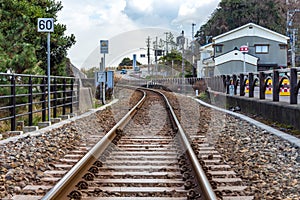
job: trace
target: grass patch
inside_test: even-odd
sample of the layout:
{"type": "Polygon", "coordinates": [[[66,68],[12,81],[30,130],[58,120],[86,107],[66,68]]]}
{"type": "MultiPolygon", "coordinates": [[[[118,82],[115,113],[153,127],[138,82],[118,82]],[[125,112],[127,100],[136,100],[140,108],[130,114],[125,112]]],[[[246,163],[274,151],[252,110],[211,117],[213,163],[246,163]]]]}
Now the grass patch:
{"type": "Polygon", "coordinates": [[[266,119],[261,117],[254,117],[254,119],[270,126],[274,128],[284,132],[295,136],[299,138],[300,136],[300,130],[296,129],[292,126],[287,124],[283,124],[278,122],[276,122],[269,120],[266,119]]]}
{"type": "Polygon", "coordinates": [[[196,98],[201,100],[207,103],[211,103],[210,98],[209,92],[205,92],[207,91],[203,92],[199,93],[199,94],[196,98]]]}

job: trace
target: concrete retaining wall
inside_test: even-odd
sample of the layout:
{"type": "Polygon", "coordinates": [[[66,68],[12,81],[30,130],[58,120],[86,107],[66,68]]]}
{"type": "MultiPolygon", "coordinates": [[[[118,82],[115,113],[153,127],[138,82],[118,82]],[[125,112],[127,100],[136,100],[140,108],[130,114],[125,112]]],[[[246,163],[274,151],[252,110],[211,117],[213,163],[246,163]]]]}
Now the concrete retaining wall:
{"type": "Polygon", "coordinates": [[[213,104],[215,104],[219,106],[228,108],[238,106],[240,107],[242,112],[247,113],[254,114],[270,120],[278,122],[283,124],[290,125],[299,130],[300,130],[300,104],[292,105],[288,103],[284,102],[273,102],[270,100],[262,100],[255,98],[244,97],[238,96],[230,96],[223,93],[214,92],[210,92],[210,96],[213,104]]]}
{"type": "Polygon", "coordinates": [[[81,88],[80,89],[79,106],[79,112],[82,113],[83,113],[92,108],[93,108],[93,97],[91,88],[87,88],[83,87],[81,88]]]}

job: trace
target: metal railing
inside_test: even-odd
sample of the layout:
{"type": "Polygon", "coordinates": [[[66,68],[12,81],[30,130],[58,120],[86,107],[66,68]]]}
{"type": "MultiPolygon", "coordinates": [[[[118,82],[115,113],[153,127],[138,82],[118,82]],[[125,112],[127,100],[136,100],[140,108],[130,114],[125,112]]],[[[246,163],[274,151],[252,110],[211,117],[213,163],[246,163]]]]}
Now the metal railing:
{"type": "Polygon", "coordinates": [[[288,80],[289,84],[287,87],[289,88],[290,104],[298,104],[298,96],[300,85],[300,81],[298,77],[298,73],[300,72],[300,68],[281,69],[278,69],[270,71],[265,71],[253,73],[244,74],[244,73],[240,74],[224,75],[219,76],[210,78],[207,79],[208,85],[213,91],[225,92],[226,94],[230,94],[230,86],[232,85],[234,89],[233,95],[237,95],[238,87],[239,87],[239,96],[245,96],[245,91],[246,85],[249,89],[249,98],[254,97],[254,93],[255,87],[259,87],[259,99],[264,99],[266,98],[265,94],[267,86],[271,87],[272,91],[272,99],[275,103],[279,101],[280,92],[280,88],[282,88],[284,80],[288,80]],[[271,79],[272,83],[270,86],[268,83],[271,79]]]}
{"type": "Polygon", "coordinates": [[[165,86],[170,90],[182,93],[187,92],[193,92],[193,90],[197,90],[204,91],[208,87],[213,91],[221,92],[223,93],[230,94],[230,89],[233,85],[233,95],[237,95],[239,91],[239,96],[245,96],[245,91],[247,86],[250,98],[254,97],[255,88],[259,88],[259,99],[267,99],[265,94],[267,87],[272,90],[272,101],[279,102],[280,90],[283,86],[288,87],[289,93],[289,104],[295,104],[299,103],[298,99],[300,84],[300,67],[297,68],[279,69],[258,72],[224,75],[217,76],[213,77],[197,78],[166,78],[147,80],[132,80],[122,81],[122,84],[140,86],[145,86],[149,87],[154,86],[165,86]],[[289,84],[285,86],[284,81],[287,80],[289,84]],[[272,82],[271,86],[269,83],[270,79],[272,82]]]}
{"type": "Polygon", "coordinates": [[[56,118],[58,114],[64,115],[74,112],[74,108],[78,107],[79,98],[78,81],[73,77],[66,77],[50,76],[50,102],[47,99],[48,93],[47,76],[33,75],[0,73],[0,122],[5,120],[7,124],[10,124],[10,130],[15,131],[17,127],[17,120],[23,121],[27,126],[33,126],[35,121],[34,116],[40,117],[42,121],[47,121],[48,103],[50,104],[50,112],[53,118],[56,118]]]}

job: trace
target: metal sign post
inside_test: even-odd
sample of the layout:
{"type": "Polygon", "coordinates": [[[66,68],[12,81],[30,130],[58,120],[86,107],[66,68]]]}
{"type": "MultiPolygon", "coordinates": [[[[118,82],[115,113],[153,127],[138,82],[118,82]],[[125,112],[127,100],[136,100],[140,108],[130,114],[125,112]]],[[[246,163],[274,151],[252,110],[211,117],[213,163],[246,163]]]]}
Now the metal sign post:
{"type": "Polygon", "coordinates": [[[246,73],[246,65],[245,58],[245,54],[248,53],[249,49],[248,46],[244,45],[245,46],[241,46],[240,49],[240,50],[243,54],[243,61],[244,59],[243,64],[243,72],[246,73]]]}
{"type": "Polygon", "coordinates": [[[102,103],[104,106],[105,102],[105,93],[102,92],[106,92],[103,89],[103,84],[105,87],[106,79],[106,72],[102,71],[98,72],[97,73],[97,82],[99,85],[99,91],[100,99],[102,99],[102,103]]]}
{"type": "Polygon", "coordinates": [[[54,19],[52,18],[38,18],[38,25],[37,23],[38,28],[38,32],[46,32],[48,33],[47,38],[47,68],[48,90],[48,121],[51,122],[51,100],[50,79],[50,32],[54,32],[54,19]]]}
{"type": "MultiPolygon", "coordinates": [[[[105,75],[104,70],[105,72],[105,54],[109,53],[108,52],[108,45],[109,41],[107,40],[100,40],[100,53],[104,55],[103,56],[102,66],[100,70],[101,73],[102,71],[105,75]]],[[[102,87],[102,104],[105,104],[105,93],[106,85],[106,81],[100,83],[100,86],[103,86],[98,89],[101,89],[102,87]]],[[[99,92],[101,93],[100,90],[99,92]]]]}
{"type": "Polygon", "coordinates": [[[48,88],[48,121],[51,122],[51,98],[50,81],[51,81],[50,78],[50,32],[48,32],[47,39],[47,72],[48,88]]]}

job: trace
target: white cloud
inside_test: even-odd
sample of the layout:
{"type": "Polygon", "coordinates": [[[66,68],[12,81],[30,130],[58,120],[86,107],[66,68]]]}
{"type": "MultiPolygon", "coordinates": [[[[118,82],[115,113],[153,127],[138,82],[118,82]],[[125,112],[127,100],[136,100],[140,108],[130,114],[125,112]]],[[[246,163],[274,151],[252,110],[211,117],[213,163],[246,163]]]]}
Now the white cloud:
{"type": "Polygon", "coordinates": [[[139,0],[127,0],[126,3],[126,7],[130,7],[133,10],[137,12],[146,14],[146,15],[153,12],[153,7],[154,1],[152,0],[143,1],[139,0]]]}
{"type": "Polygon", "coordinates": [[[208,18],[210,15],[218,5],[220,1],[221,0],[212,0],[200,1],[192,0],[188,0],[181,4],[178,14],[177,18],[172,21],[172,23],[177,24],[183,24],[181,25],[195,23],[199,26],[206,22],[208,18]]]}
{"type": "MultiPolygon", "coordinates": [[[[208,0],[204,1],[200,0],[148,0],[146,1],[136,0],[62,0],[63,9],[58,14],[58,22],[67,25],[67,35],[74,34],[76,38],[76,45],[69,50],[68,55],[75,66],[80,67],[94,50],[99,46],[99,39],[109,39],[119,34],[140,28],[159,27],[159,28],[172,29],[179,32],[181,28],[191,30],[191,22],[196,23],[199,28],[202,22],[205,22],[220,0],[208,0]]],[[[94,65],[100,65],[96,63],[94,65]]]]}
{"type": "Polygon", "coordinates": [[[76,38],[76,44],[69,50],[68,55],[73,63],[78,67],[81,67],[82,64],[89,55],[99,44],[100,39],[108,39],[114,35],[119,33],[137,28],[131,20],[122,12],[125,6],[125,1],[121,0],[103,1],[92,0],[86,1],[75,1],[65,0],[62,2],[63,6],[63,10],[59,13],[58,18],[59,22],[67,25],[67,34],[73,33],[76,38]]]}

